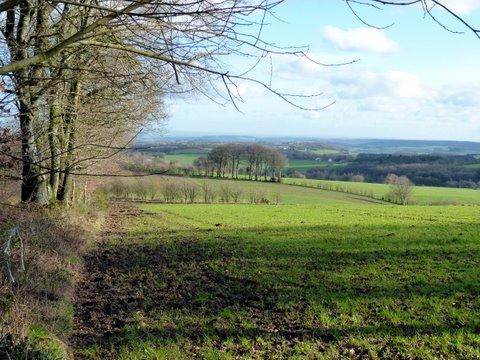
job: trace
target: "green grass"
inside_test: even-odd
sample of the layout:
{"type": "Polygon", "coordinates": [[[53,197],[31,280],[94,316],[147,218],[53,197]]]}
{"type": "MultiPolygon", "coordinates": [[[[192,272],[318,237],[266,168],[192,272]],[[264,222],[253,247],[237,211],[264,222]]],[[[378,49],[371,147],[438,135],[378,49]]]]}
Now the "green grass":
{"type": "MultiPolygon", "coordinates": [[[[415,203],[428,205],[451,204],[480,204],[480,190],[453,188],[438,187],[420,186],[416,186],[413,191],[413,199],[415,203]]],[[[314,187],[319,186],[325,186],[333,189],[336,187],[347,189],[360,193],[369,193],[376,198],[382,198],[389,192],[389,185],[385,184],[365,183],[338,181],[293,179],[288,178],[283,180],[285,184],[295,184],[303,186],[309,186],[314,187]]]]}
{"type": "MultiPolygon", "coordinates": [[[[101,255],[94,257],[102,268],[97,275],[99,293],[106,297],[100,304],[114,303],[108,313],[121,326],[100,341],[96,338],[77,351],[86,358],[139,359],[190,359],[194,357],[209,359],[286,359],[344,359],[348,358],[425,359],[452,358],[475,359],[480,357],[480,224],[478,220],[479,206],[387,206],[326,204],[322,205],[142,205],[143,215],[127,219],[123,232],[116,231],[98,252],[110,260],[107,267],[101,255]]],[[[95,322],[95,326],[111,331],[111,323],[95,322]]]]}
{"type": "Polygon", "coordinates": [[[164,158],[165,160],[169,161],[178,162],[182,165],[192,165],[195,159],[196,159],[201,156],[207,154],[205,153],[197,152],[195,153],[186,153],[170,154],[166,154],[164,158]]]}
{"type": "Polygon", "coordinates": [[[303,171],[307,170],[311,168],[325,167],[331,165],[326,161],[305,160],[297,160],[289,159],[288,162],[288,168],[303,171]]]}
{"type": "Polygon", "coordinates": [[[356,195],[318,189],[274,183],[243,180],[202,179],[190,179],[199,184],[206,182],[210,184],[218,190],[222,185],[227,184],[232,187],[240,188],[243,192],[242,197],[243,201],[247,201],[248,195],[251,191],[263,194],[266,198],[272,202],[276,202],[277,197],[281,204],[337,204],[360,203],[373,203],[371,202],[383,203],[370,198],[356,195]]]}

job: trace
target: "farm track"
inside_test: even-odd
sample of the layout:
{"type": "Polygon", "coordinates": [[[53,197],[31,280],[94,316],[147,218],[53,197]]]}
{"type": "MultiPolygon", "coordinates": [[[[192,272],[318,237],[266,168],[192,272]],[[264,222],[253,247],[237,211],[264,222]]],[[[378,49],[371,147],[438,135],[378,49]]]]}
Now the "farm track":
{"type": "MultiPolygon", "coordinates": [[[[119,259],[119,254],[112,247],[107,244],[111,236],[120,237],[124,235],[123,222],[126,218],[141,215],[141,210],[127,203],[113,203],[105,222],[105,228],[100,234],[95,247],[84,256],[84,272],[83,277],[76,290],[75,299],[74,330],[71,341],[75,349],[82,345],[100,342],[106,335],[116,331],[126,324],[124,303],[134,299],[122,299],[119,290],[111,286],[109,269],[117,265],[120,270],[129,259],[119,259]]],[[[75,358],[82,358],[76,354],[75,358]]]]}

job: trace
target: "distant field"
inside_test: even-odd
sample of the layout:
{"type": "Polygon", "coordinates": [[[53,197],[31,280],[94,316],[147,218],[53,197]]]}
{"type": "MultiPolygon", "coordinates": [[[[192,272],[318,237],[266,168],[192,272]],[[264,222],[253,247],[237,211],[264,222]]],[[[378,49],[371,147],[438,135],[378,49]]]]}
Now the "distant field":
{"type": "Polygon", "coordinates": [[[116,227],[102,247],[89,257],[89,275],[95,283],[82,314],[88,332],[76,352],[81,359],[433,359],[480,359],[480,277],[479,206],[380,206],[334,203],[322,205],[141,205],[145,213],[123,218],[124,228],[116,227]]]}
{"type": "Polygon", "coordinates": [[[473,163],[475,164],[470,164],[464,166],[467,168],[469,168],[480,169],[480,163],[473,163]]]}
{"type": "Polygon", "coordinates": [[[288,168],[290,168],[302,171],[303,170],[307,170],[311,168],[324,167],[328,166],[331,164],[326,161],[305,160],[295,160],[289,159],[288,162],[288,168]]]}
{"type": "Polygon", "coordinates": [[[332,154],[332,155],[341,153],[340,152],[340,150],[336,149],[332,149],[327,148],[323,149],[320,149],[312,150],[312,152],[317,154],[320,155],[327,155],[332,154]]]}
{"type": "MultiPolygon", "coordinates": [[[[176,161],[183,165],[192,165],[194,160],[199,157],[208,153],[203,153],[199,152],[197,153],[184,153],[168,154],[164,156],[165,160],[170,161],[176,161]]],[[[289,160],[289,164],[288,167],[300,170],[307,170],[313,167],[322,167],[331,165],[327,161],[304,160],[289,160]]]]}
{"type": "MultiPolygon", "coordinates": [[[[480,190],[422,186],[415,186],[413,193],[414,201],[419,204],[480,204],[480,190]]],[[[354,182],[334,181],[303,179],[294,179],[288,178],[283,180],[285,184],[292,184],[315,187],[320,184],[328,187],[335,188],[351,189],[357,192],[366,192],[370,193],[377,198],[381,198],[386,195],[389,190],[389,185],[385,184],[361,183],[354,182]]]]}
{"type": "Polygon", "coordinates": [[[206,154],[206,152],[202,153],[203,152],[199,152],[197,153],[188,153],[168,154],[164,156],[165,160],[170,161],[176,161],[183,165],[192,165],[194,160],[201,156],[206,154]]]}
{"type": "MultiPolygon", "coordinates": [[[[199,157],[207,154],[207,152],[197,151],[199,152],[188,152],[182,153],[166,154],[164,158],[168,161],[176,161],[183,165],[192,165],[194,160],[199,157]]],[[[311,168],[318,167],[333,166],[326,161],[304,160],[289,160],[288,163],[289,163],[288,168],[291,168],[303,171],[307,170],[311,168]]],[[[325,154],[325,152],[322,152],[318,154],[325,154]]]]}

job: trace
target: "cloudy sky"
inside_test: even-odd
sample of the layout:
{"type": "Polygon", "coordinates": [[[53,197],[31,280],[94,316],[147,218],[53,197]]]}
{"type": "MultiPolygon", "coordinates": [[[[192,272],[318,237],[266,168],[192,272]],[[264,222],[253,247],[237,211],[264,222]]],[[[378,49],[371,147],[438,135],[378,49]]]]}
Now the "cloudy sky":
{"type": "MultiPolygon", "coordinates": [[[[223,134],[336,137],[471,140],[480,141],[480,40],[470,33],[456,34],[448,32],[424,16],[420,8],[386,8],[382,11],[360,7],[356,7],[363,19],[379,27],[395,23],[386,30],[371,29],[360,22],[341,0],[288,0],[277,9],[276,14],[282,21],[271,18],[266,20],[270,24],[263,32],[264,38],[279,45],[309,46],[309,58],[321,63],[340,63],[359,60],[353,64],[344,66],[321,66],[305,59],[288,56],[276,56],[259,65],[251,75],[268,82],[272,68],[272,86],[280,91],[298,94],[323,94],[322,96],[298,101],[303,107],[318,108],[336,102],[323,111],[306,111],[297,109],[252,83],[239,83],[239,91],[244,101],[239,104],[241,113],[231,105],[221,106],[201,96],[168,100],[170,116],[167,127],[169,134],[223,134]]],[[[443,0],[447,4],[472,23],[480,27],[480,0],[443,0]]],[[[454,30],[465,30],[460,24],[437,10],[435,14],[438,20],[454,30]]],[[[238,72],[250,68],[252,60],[231,58],[230,66],[238,72]]]]}

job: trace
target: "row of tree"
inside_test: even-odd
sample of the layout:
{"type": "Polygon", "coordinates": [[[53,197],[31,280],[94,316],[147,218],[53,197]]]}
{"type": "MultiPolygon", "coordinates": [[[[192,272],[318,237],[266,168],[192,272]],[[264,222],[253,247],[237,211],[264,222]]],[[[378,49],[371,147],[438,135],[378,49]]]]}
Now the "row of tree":
{"type": "Polygon", "coordinates": [[[202,176],[239,178],[239,174],[244,174],[251,180],[258,180],[263,176],[266,181],[269,176],[272,180],[280,182],[282,175],[282,171],[288,164],[287,158],[277,150],[271,147],[258,144],[225,144],[213,148],[206,156],[202,156],[196,159],[193,164],[196,169],[202,176]]]}
{"type": "Polygon", "coordinates": [[[101,189],[107,197],[116,199],[140,201],[159,201],[167,203],[193,203],[197,202],[210,203],[236,203],[245,202],[253,204],[279,204],[281,199],[280,193],[269,193],[257,188],[246,189],[236,184],[232,184],[227,181],[210,181],[206,180],[200,183],[187,180],[181,180],[174,178],[165,181],[156,177],[155,179],[136,179],[135,181],[121,180],[111,182],[102,187],[101,189]]]}

